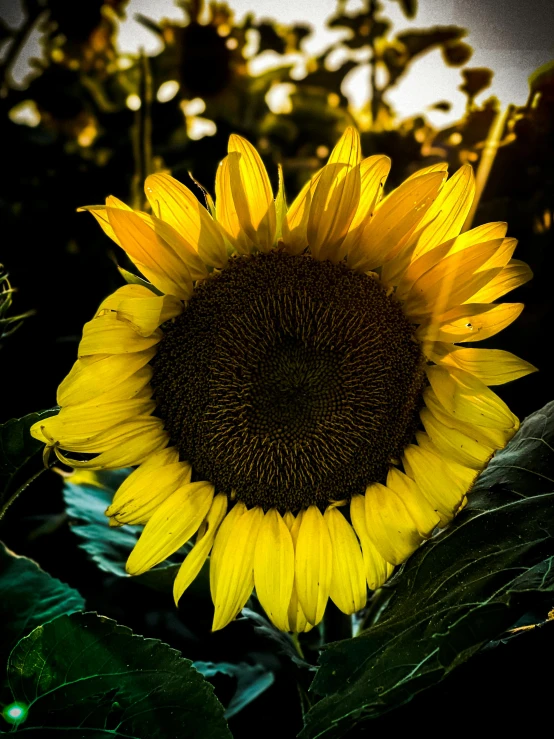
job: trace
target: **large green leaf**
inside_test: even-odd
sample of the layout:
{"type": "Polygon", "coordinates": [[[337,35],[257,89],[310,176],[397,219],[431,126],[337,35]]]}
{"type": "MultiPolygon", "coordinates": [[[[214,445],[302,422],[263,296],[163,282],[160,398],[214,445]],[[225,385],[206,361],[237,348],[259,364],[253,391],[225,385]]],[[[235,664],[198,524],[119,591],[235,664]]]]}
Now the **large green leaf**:
{"type": "MultiPolygon", "coordinates": [[[[142,526],[109,527],[105,511],[112,501],[115,492],[132,470],[125,469],[114,471],[97,471],[86,475],[91,480],[87,482],[65,482],[63,493],[67,511],[72,523],[72,529],[80,539],[80,545],[102,570],[115,575],[128,577],[125,571],[125,564],[142,531],[142,526]]],[[[165,590],[171,587],[178,568],[185,554],[186,548],[177,554],[168,562],[136,579],[146,584],[165,590]]]]}
{"type": "Polygon", "coordinates": [[[30,414],[18,419],[12,419],[0,425],[0,519],[9,505],[22,490],[45,469],[42,459],[41,453],[44,448],[44,444],[30,436],[30,429],[33,424],[41,419],[56,414],[58,409],[52,409],[30,414]]]}
{"type": "Polygon", "coordinates": [[[186,659],[162,642],[133,634],[131,630],[110,619],[89,612],[60,617],[36,629],[19,642],[11,654],[8,665],[8,678],[14,701],[27,708],[26,722],[18,725],[25,735],[29,729],[42,729],[56,736],[73,736],[122,737],[129,739],[229,739],[230,735],[223,714],[223,708],[214,695],[212,687],[186,659]]]}
{"type": "Polygon", "coordinates": [[[321,655],[321,665],[313,685],[313,691],[325,696],[307,715],[302,738],[341,737],[358,722],[378,716],[410,700],[416,693],[438,682],[487,643],[512,626],[528,611],[537,610],[545,615],[551,607],[554,589],[554,403],[529,417],[506,449],[496,455],[477,481],[466,508],[446,530],[422,546],[411,558],[390,585],[391,598],[381,620],[358,637],[331,645],[321,655]]]}
{"type": "Polygon", "coordinates": [[[56,617],[84,609],[85,603],[81,595],[74,589],[47,574],[32,560],[13,554],[0,541],[0,623],[2,627],[0,631],[0,665],[4,665],[11,650],[18,641],[37,626],[56,617]]]}

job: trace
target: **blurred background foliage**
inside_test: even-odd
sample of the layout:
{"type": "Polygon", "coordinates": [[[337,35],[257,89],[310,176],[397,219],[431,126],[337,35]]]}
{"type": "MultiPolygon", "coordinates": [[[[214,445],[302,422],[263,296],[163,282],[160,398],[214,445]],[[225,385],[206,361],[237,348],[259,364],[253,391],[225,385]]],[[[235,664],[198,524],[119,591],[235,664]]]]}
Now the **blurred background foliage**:
{"type": "MultiPolygon", "coordinates": [[[[181,0],[182,21],[159,21],[143,16],[138,19],[164,43],[161,53],[151,57],[118,53],[117,24],[125,15],[127,0],[24,0],[24,23],[15,29],[1,22],[0,116],[3,175],[0,185],[0,209],[3,226],[2,260],[19,290],[19,306],[37,313],[13,341],[8,373],[11,385],[29,365],[39,369],[34,382],[27,384],[23,397],[11,392],[2,405],[4,419],[51,405],[55,387],[71,365],[80,330],[98,302],[121,282],[112,261],[125,259],[85,214],[75,212],[80,205],[101,203],[111,193],[137,207],[145,207],[141,184],[149,172],[167,170],[203,195],[190,176],[210,191],[218,162],[224,157],[229,134],[236,131],[254,143],[259,149],[274,180],[279,162],[283,167],[289,202],[309,176],[319,168],[346,125],[355,124],[361,130],[364,154],[387,153],[393,160],[389,189],[419,168],[446,159],[453,170],[466,161],[478,168],[487,145],[497,154],[472,225],[492,220],[509,220],[510,234],[520,240],[517,257],[530,263],[536,279],[506,299],[526,301],[527,310],[517,324],[502,334],[502,343],[540,367],[547,358],[540,337],[540,324],[553,305],[546,277],[552,264],[553,161],[554,72],[548,66],[532,77],[527,105],[501,112],[494,96],[477,105],[476,97],[491,84],[493,70],[468,66],[472,52],[465,29],[452,25],[395,32],[387,16],[387,3],[367,0],[362,10],[350,12],[346,0],[340,0],[327,26],[346,31],[345,37],[314,58],[302,52],[302,42],[312,33],[308,24],[285,25],[249,14],[238,24],[226,2],[181,0]],[[431,126],[425,112],[400,121],[387,97],[420,56],[439,49],[445,64],[460,68],[460,89],[468,98],[464,118],[442,130],[431,126]],[[367,66],[371,96],[365,109],[352,110],[342,88],[345,77],[359,65],[367,66]],[[32,60],[25,86],[13,84],[12,69],[30,34],[39,31],[42,57],[32,60]],[[272,66],[257,63],[272,51],[272,66]]],[[[521,416],[539,406],[548,384],[545,373],[519,382],[516,390],[500,389],[521,416]]],[[[397,0],[408,18],[417,14],[416,0],[397,0]]],[[[435,109],[449,110],[449,100],[436,100],[435,109]]]]}
{"type": "MultiPolygon", "coordinates": [[[[353,13],[342,0],[327,25],[348,33],[319,56],[306,55],[302,44],[312,31],[307,24],[286,25],[251,14],[238,23],[227,3],[181,0],[182,21],[161,21],[141,15],[140,21],[164,42],[161,52],[152,57],[119,53],[117,43],[118,21],[125,16],[127,0],[23,0],[25,18],[17,29],[0,20],[0,214],[2,225],[1,261],[19,293],[14,297],[5,270],[0,275],[0,337],[3,386],[0,422],[54,405],[56,387],[72,365],[82,328],[102,299],[123,282],[114,264],[130,266],[88,215],[76,211],[80,206],[101,203],[112,193],[135,207],[145,207],[142,183],[148,172],[169,171],[203,198],[200,185],[211,191],[218,162],[225,156],[229,133],[238,132],[257,146],[276,185],[277,165],[282,164],[289,203],[309,176],[321,167],[345,126],[355,124],[361,131],[364,156],[383,152],[393,159],[389,190],[417,169],[446,159],[452,171],[467,161],[477,169],[493,162],[472,225],[501,220],[509,221],[509,235],[520,239],[516,257],[530,263],[535,279],[504,299],[527,304],[522,317],[498,337],[481,344],[509,349],[537,366],[542,371],[497,390],[519,416],[525,416],[552,398],[552,362],[548,340],[553,313],[551,277],[554,266],[554,66],[545,65],[530,78],[527,105],[501,110],[494,96],[477,103],[476,98],[490,85],[493,70],[471,67],[471,40],[463,27],[446,26],[394,32],[386,7],[397,1],[406,17],[417,17],[417,0],[367,0],[363,9],[353,13]],[[445,65],[460,68],[459,87],[468,100],[463,118],[441,130],[430,124],[426,111],[400,121],[388,96],[418,58],[439,48],[445,65]],[[371,95],[365,108],[353,110],[342,88],[345,77],[359,65],[367,65],[371,95]],[[32,33],[41,33],[41,59],[33,59],[25,86],[14,83],[12,69],[32,33]],[[258,63],[269,50],[272,54],[272,66],[258,63]]],[[[146,634],[166,640],[193,659],[246,659],[282,670],[261,636],[253,637],[250,623],[237,624],[232,633],[208,634],[211,606],[206,596],[182,623],[165,593],[155,609],[144,609],[145,590],[120,580],[110,585],[76,547],[61,494],[62,480],[45,475],[14,506],[9,525],[2,533],[18,552],[37,557],[44,568],[80,588],[94,607],[146,634]],[[76,555],[61,562],[60,550],[76,555]]],[[[291,700],[290,716],[275,716],[275,726],[286,732],[301,721],[296,689],[283,680],[256,702],[261,716],[272,696],[291,700]]],[[[236,726],[241,736],[249,736],[247,711],[236,726]]],[[[434,108],[447,111],[451,101],[438,99],[434,108]]]]}

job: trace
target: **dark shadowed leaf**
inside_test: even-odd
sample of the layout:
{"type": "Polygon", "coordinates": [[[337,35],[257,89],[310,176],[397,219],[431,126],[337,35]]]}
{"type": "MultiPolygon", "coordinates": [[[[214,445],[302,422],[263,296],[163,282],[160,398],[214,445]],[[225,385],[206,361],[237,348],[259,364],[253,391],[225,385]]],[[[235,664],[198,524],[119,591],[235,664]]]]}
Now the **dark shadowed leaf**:
{"type": "Polygon", "coordinates": [[[462,70],[462,75],[464,79],[463,84],[459,86],[459,89],[467,95],[470,100],[471,100],[490,85],[492,80],[493,74],[492,70],[485,68],[471,68],[462,70]]]}
{"type": "Polygon", "coordinates": [[[85,601],[77,591],[46,573],[33,561],[25,557],[15,555],[0,542],[0,631],[0,663],[3,667],[11,650],[20,639],[25,636],[37,626],[56,617],[84,609],[85,601]]]}
{"type": "Polygon", "coordinates": [[[260,664],[252,665],[245,663],[234,664],[230,663],[194,662],[194,667],[208,679],[216,675],[225,675],[236,681],[236,689],[225,711],[225,718],[231,718],[260,695],[274,683],[274,673],[260,664]]]}
{"type": "Polygon", "coordinates": [[[527,418],[507,448],[496,455],[477,481],[466,508],[448,528],[420,548],[411,558],[390,585],[391,597],[380,621],[357,638],[331,645],[321,656],[321,664],[312,689],[325,697],[307,715],[302,738],[339,737],[360,721],[376,717],[408,701],[418,692],[438,682],[482,647],[516,624],[521,617],[531,611],[543,612],[543,619],[552,606],[554,583],[554,402],[527,418]]]}
{"type": "Polygon", "coordinates": [[[32,425],[39,420],[56,414],[59,409],[56,408],[30,414],[18,419],[11,419],[0,426],[0,519],[11,501],[34,479],[45,469],[42,459],[42,451],[45,445],[31,436],[29,431],[32,425]]]}
{"type": "Polygon", "coordinates": [[[315,670],[314,666],[310,664],[300,657],[289,634],[278,629],[269,622],[265,617],[249,608],[243,608],[240,616],[253,622],[255,631],[260,635],[276,644],[280,652],[284,654],[298,666],[311,670],[315,670]]]}
{"type": "MultiPolygon", "coordinates": [[[[125,568],[125,564],[142,531],[142,526],[109,527],[105,511],[111,503],[115,492],[133,469],[125,469],[115,471],[97,471],[78,474],[75,478],[78,482],[67,481],[64,487],[63,493],[69,517],[72,521],[72,529],[80,539],[80,545],[102,570],[114,575],[128,577],[125,568]],[[79,482],[80,476],[83,481],[79,482]]],[[[171,588],[176,572],[186,553],[186,548],[179,551],[171,560],[135,579],[156,588],[166,590],[171,588]]]]}
{"type": "Polygon", "coordinates": [[[399,0],[399,3],[404,13],[407,18],[411,19],[415,17],[417,13],[417,0],[399,0]]]}
{"type": "Polygon", "coordinates": [[[467,33],[465,29],[455,26],[437,26],[427,29],[417,29],[404,31],[398,34],[396,38],[405,46],[408,53],[411,58],[416,57],[431,50],[459,40],[467,33]]]}
{"type": "Polygon", "coordinates": [[[474,52],[471,46],[463,42],[457,42],[450,44],[446,44],[442,49],[443,60],[450,66],[460,66],[468,62],[474,52]]]}
{"type": "Polygon", "coordinates": [[[28,707],[28,716],[21,728],[24,735],[30,729],[43,729],[47,732],[59,731],[59,736],[125,737],[131,739],[229,739],[230,735],[223,714],[223,708],[214,695],[212,686],[196,671],[191,662],[162,642],[133,634],[131,630],[110,619],[91,613],[60,617],[36,629],[20,641],[9,657],[8,678],[14,700],[28,707]]]}

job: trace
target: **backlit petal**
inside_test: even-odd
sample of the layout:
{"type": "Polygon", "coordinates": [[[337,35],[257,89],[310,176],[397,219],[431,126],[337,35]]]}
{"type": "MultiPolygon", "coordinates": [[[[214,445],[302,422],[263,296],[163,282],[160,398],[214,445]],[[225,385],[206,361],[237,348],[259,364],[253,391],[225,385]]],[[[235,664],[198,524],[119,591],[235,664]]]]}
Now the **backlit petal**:
{"type": "Polygon", "coordinates": [[[349,266],[360,271],[366,271],[376,267],[391,259],[402,250],[411,235],[437,196],[444,179],[444,172],[434,172],[405,182],[386,197],[379,206],[364,232],[356,249],[350,251],[348,257],[349,266]]]}
{"type": "Polygon", "coordinates": [[[218,224],[212,218],[207,210],[187,187],[166,173],[160,173],[149,176],[145,182],[145,192],[155,215],[173,227],[185,241],[195,249],[205,264],[219,268],[224,267],[227,261],[225,242],[218,224]]]}
{"type": "Polygon", "coordinates": [[[462,342],[473,342],[485,340],[498,333],[508,326],[518,318],[525,306],[521,303],[504,303],[493,305],[486,303],[468,303],[455,308],[443,315],[440,322],[430,321],[422,324],[416,331],[416,337],[421,341],[462,342]]]}
{"type": "Polygon", "coordinates": [[[431,345],[431,350],[428,355],[431,360],[437,363],[456,367],[470,373],[479,379],[486,385],[500,385],[520,378],[538,370],[535,366],[507,351],[496,349],[483,349],[458,347],[452,344],[445,344],[437,342],[431,345]]]}
{"type": "Polygon", "coordinates": [[[264,165],[256,149],[245,139],[233,133],[230,138],[228,148],[230,173],[232,193],[238,219],[242,228],[261,251],[266,252],[272,248],[275,240],[276,220],[275,206],[271,184],[264,165]]]}

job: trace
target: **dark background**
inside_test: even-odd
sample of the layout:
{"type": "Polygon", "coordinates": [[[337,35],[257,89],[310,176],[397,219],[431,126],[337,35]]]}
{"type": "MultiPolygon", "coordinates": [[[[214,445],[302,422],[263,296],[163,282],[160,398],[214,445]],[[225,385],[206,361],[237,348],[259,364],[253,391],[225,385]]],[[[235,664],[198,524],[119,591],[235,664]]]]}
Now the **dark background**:
{"type": "MultiPolygon", "coordinates": [[[[16,332],[1,339],[1,421],[53,406],[56,388],[73,363],[83,323],[89,320],[100,300],[123,283],[114,263],[129,267],[122,252],[105,237],[89,215],[75,212],[79,206],[100,203],[111,193],[137,207],[144,207],[140,184],[148,172],[166,169],[193,188],[188,172],[210,190],[230,132],[242,134],[258,147],[275,183],[278,162],[284,167],[289,203],[307,177],[319,168],[346,125],[358,123],[339,85],[355,64],[349,60],[335,72],[325,68],[325,54],[315,60],[306,78],[297,81],[290,113],[271,113],[264,99],[272,84],[290,81],[288,66],[251,78],[242,55],[248,29],[260,34],[260,50],[271,49],[280,54],[298,49],[310,30],[302,25],[283,27],[251,17],[237,25],[224,7],[213,11],[206,26],[196,22],[201,4],[191,2],[181,24],[157,24],[144,19],[164,41],[164,50],[156,58],[134,58],[129,68],[121,69],[115,36],[116,18],[126,10],[124,0],[74,2],[26,0],[27,20],[19,31],[0,22],[3,60],[0,64],[0,214],[2,226],[0,258],[17,290],[8,316],[33,309],[16,332]],[[36,24],[42,25],[45,57],[24,91],[13,86],[9,71],[17,48],[36,24]],[[216,122],[217,134],[197,140],[189,138],[181,101],[198,97],[205,101],[204,117],[216,122]],[[41,120],[34,128],[13,121],[13,110],[30,99],[41,120]],[[180,92],[170,102],[156,102],[155,91],[168,79],[179,80],[180,92]],[[133,112],[125,103],[131,93],[142,98],[141,109],[133,112]]],[[[452,171],[469,160],[476,168],[499,107],[494,97],[476,103],[492,73],[470,65],[472,34],[485,34],[507,48],[546,42],[547,3],[489,2],[468,2],[476,21],[468,37],[457,25],[455,2],[451,26],[395,34],[374,2],[353,18],[338,10],[330,25],[351,28],[350,49],[369,47],[388,71],[388,82],[374,90],[362,139],[364,154],[386,153],[394,160],[388,187],[396,186],[415,169],[446,158],[452,171]],[[444,64],[458,67],[468,104],[463,119],[443,130],[432,128],[424,114],[398,121],[387,96],[418,57],[440,48],[444,64]]],[[[64,510],[60,477],[48,472],[26,491],[0,523],[0,535],[15,552],[35,558],[45,570],[82,591],[90,608],[121,621],[141,634],[163,639],[192,659],[267,661],[277,672],[276,684],[230,723],[236,737],[259,736],[265,725],[285,737],[294,736],[301,720],[292,666],[247,622],[235,623],[219,634],[210,635],[211,605],[206,590],[196,589],[194,609],[175,612],[170,595],[102,574],[79,548],[64,510]]],[[[480,345],[508,349],[536,365],[540,372],[495,390],[521,418],[552,400],[552,353],[554,240],[554,73],[552,67],[532,78],[527,105],[512,109],[473,225],[500,220],[509,221],[508,235],[520,240],[515,256],[532,266],[534,280],[500,300],[526,303],[525,312],[510,328],[480,345]]],[[[366,732],[417,727],[468,730],[484,717],[498,732],[531,715],[547,718],[554,629],[546,627],[476,656],[443,683],[397,711],[370,724],[366,732]]],[[[414,13],[413,3],[402,2],[406,14],[414,13]]]]}

